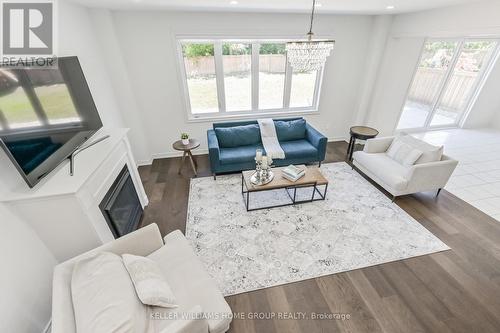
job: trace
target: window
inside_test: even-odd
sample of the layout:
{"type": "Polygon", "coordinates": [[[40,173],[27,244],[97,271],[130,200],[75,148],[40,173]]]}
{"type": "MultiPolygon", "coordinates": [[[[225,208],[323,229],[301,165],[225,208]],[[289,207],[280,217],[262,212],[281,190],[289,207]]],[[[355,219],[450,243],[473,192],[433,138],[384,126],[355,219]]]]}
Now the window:
{"type": "Polygon", "coordinates": [[[183,62],[183,75],[188,111],[191,118],[213,117],[275,112],[312,111],[317,110],[318,98],[323,70],[307,72],[295,72],[287,62],[286,55],[286,40],[195,40],[179,39],[180,56],[183,62]]]}
{"type": "Polygon", "coordinates": [[[273,43],[261,43],[259,50],[259,109],[265,110],[270,109],[279,109],[284,107],[284,103],[283,101],[285,88],[286,60],[286,55],[285,44],[273,43]]]}
{"type": "Polygon", "coordinates": [[[497,40],[479,40],[464,39],[462,40],[429,40],[425,42],[420,60],[418,65],[398,124],[396,129],[420,129],[450,126],[458,126],[466,113],[484,75],[486,69],[491,63],[498,48],[497,40]]]}
{"type": "Polygon", "coordinates": [[[251,44],[234,43],[224,43],[222,51],[222,60],[224,75],[225,98],[226,108],[227,111],[239,111],[250,110],[252,107],[252,79],[251,68],[252,46],[251,44]]]}
{"type": "Polygon", "coordinates": [[[191,43],[182,45],[182,49],[184,61],[187,85],[189,90],[191,109],[194,114],[217,112],[218,108],[218,102],[215,67],[214,54],[214,48],[213,44],[199,43],[191,43]]]}

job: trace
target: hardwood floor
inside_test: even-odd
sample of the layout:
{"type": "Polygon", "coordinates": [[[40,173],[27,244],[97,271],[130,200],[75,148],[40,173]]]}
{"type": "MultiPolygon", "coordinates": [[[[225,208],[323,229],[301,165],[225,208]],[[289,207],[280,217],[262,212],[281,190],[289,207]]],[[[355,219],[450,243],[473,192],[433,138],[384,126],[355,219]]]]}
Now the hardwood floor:
{"type": "MultiPolygon", "coordinates": [[[[242,333],[303,332],[309,333],[329,332],[500,332],[500,223],[447,192],[443,190],[437,199],[431,192],[397,198],[396,203],[425,227],[449,246],[451,250],[409,259],[241,294],[226,298],[233,311],[239,315],[244,314],[246,319],[234,319],[230,332],[242,333]],[[312,320],[311,315],[344,315],[343,319],[339,318],[312,320]],[[249,318],[256,312],[276,315],[269,319],[249,318]],[[284,313],[296,316],[291,319],[277,318],[284,313]]],[[[164,235],[176,229],[185,230],[189,182],[192,172],[186,165],[181,176],[176,174],[180,158],[154,160],[154,164],[139,168],[150,202],[145,212],[143,225],[156,222],[164,235]]],[[[347,143],[335,142],[328,145],[326,162],[344,161],[347,143]]],[[[196,156],[199,176],[210,176],[208,159],[206,155],[196,156]]]]}

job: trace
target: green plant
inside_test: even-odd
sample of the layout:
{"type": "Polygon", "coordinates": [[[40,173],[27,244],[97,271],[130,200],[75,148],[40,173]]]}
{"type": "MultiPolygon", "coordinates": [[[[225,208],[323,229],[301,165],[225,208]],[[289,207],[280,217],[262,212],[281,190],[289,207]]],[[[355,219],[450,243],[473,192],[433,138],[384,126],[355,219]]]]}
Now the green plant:
{"type": "Polygon", "coordinates": [[[186,133],[181,133],[181,139],[183,139],[184,140],[189,138],[189,135],[186,133]]]}

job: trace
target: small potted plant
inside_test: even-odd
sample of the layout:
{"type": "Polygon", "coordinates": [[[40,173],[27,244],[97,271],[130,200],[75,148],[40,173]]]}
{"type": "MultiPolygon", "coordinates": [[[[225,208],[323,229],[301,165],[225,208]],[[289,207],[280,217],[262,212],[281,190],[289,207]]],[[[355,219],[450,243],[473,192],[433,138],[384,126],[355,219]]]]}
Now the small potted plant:
{"type": "Polygon", "coordinates": [[[183,145],[188,145],[189,143],[189,135],[186,133],[181,133],[181,140],[183,145]]]}

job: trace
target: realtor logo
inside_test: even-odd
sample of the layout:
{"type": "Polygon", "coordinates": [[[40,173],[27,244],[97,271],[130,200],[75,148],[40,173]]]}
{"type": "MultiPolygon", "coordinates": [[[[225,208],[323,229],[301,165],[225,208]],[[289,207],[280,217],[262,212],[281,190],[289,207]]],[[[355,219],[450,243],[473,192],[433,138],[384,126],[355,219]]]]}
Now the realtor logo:
{"type": "Polygon", "coordinates": [[[52,1],[34,2],[2,1],[2,51],[3,56],[26,55],[51,56],[54,52],[54,5],[52,1]]]}

